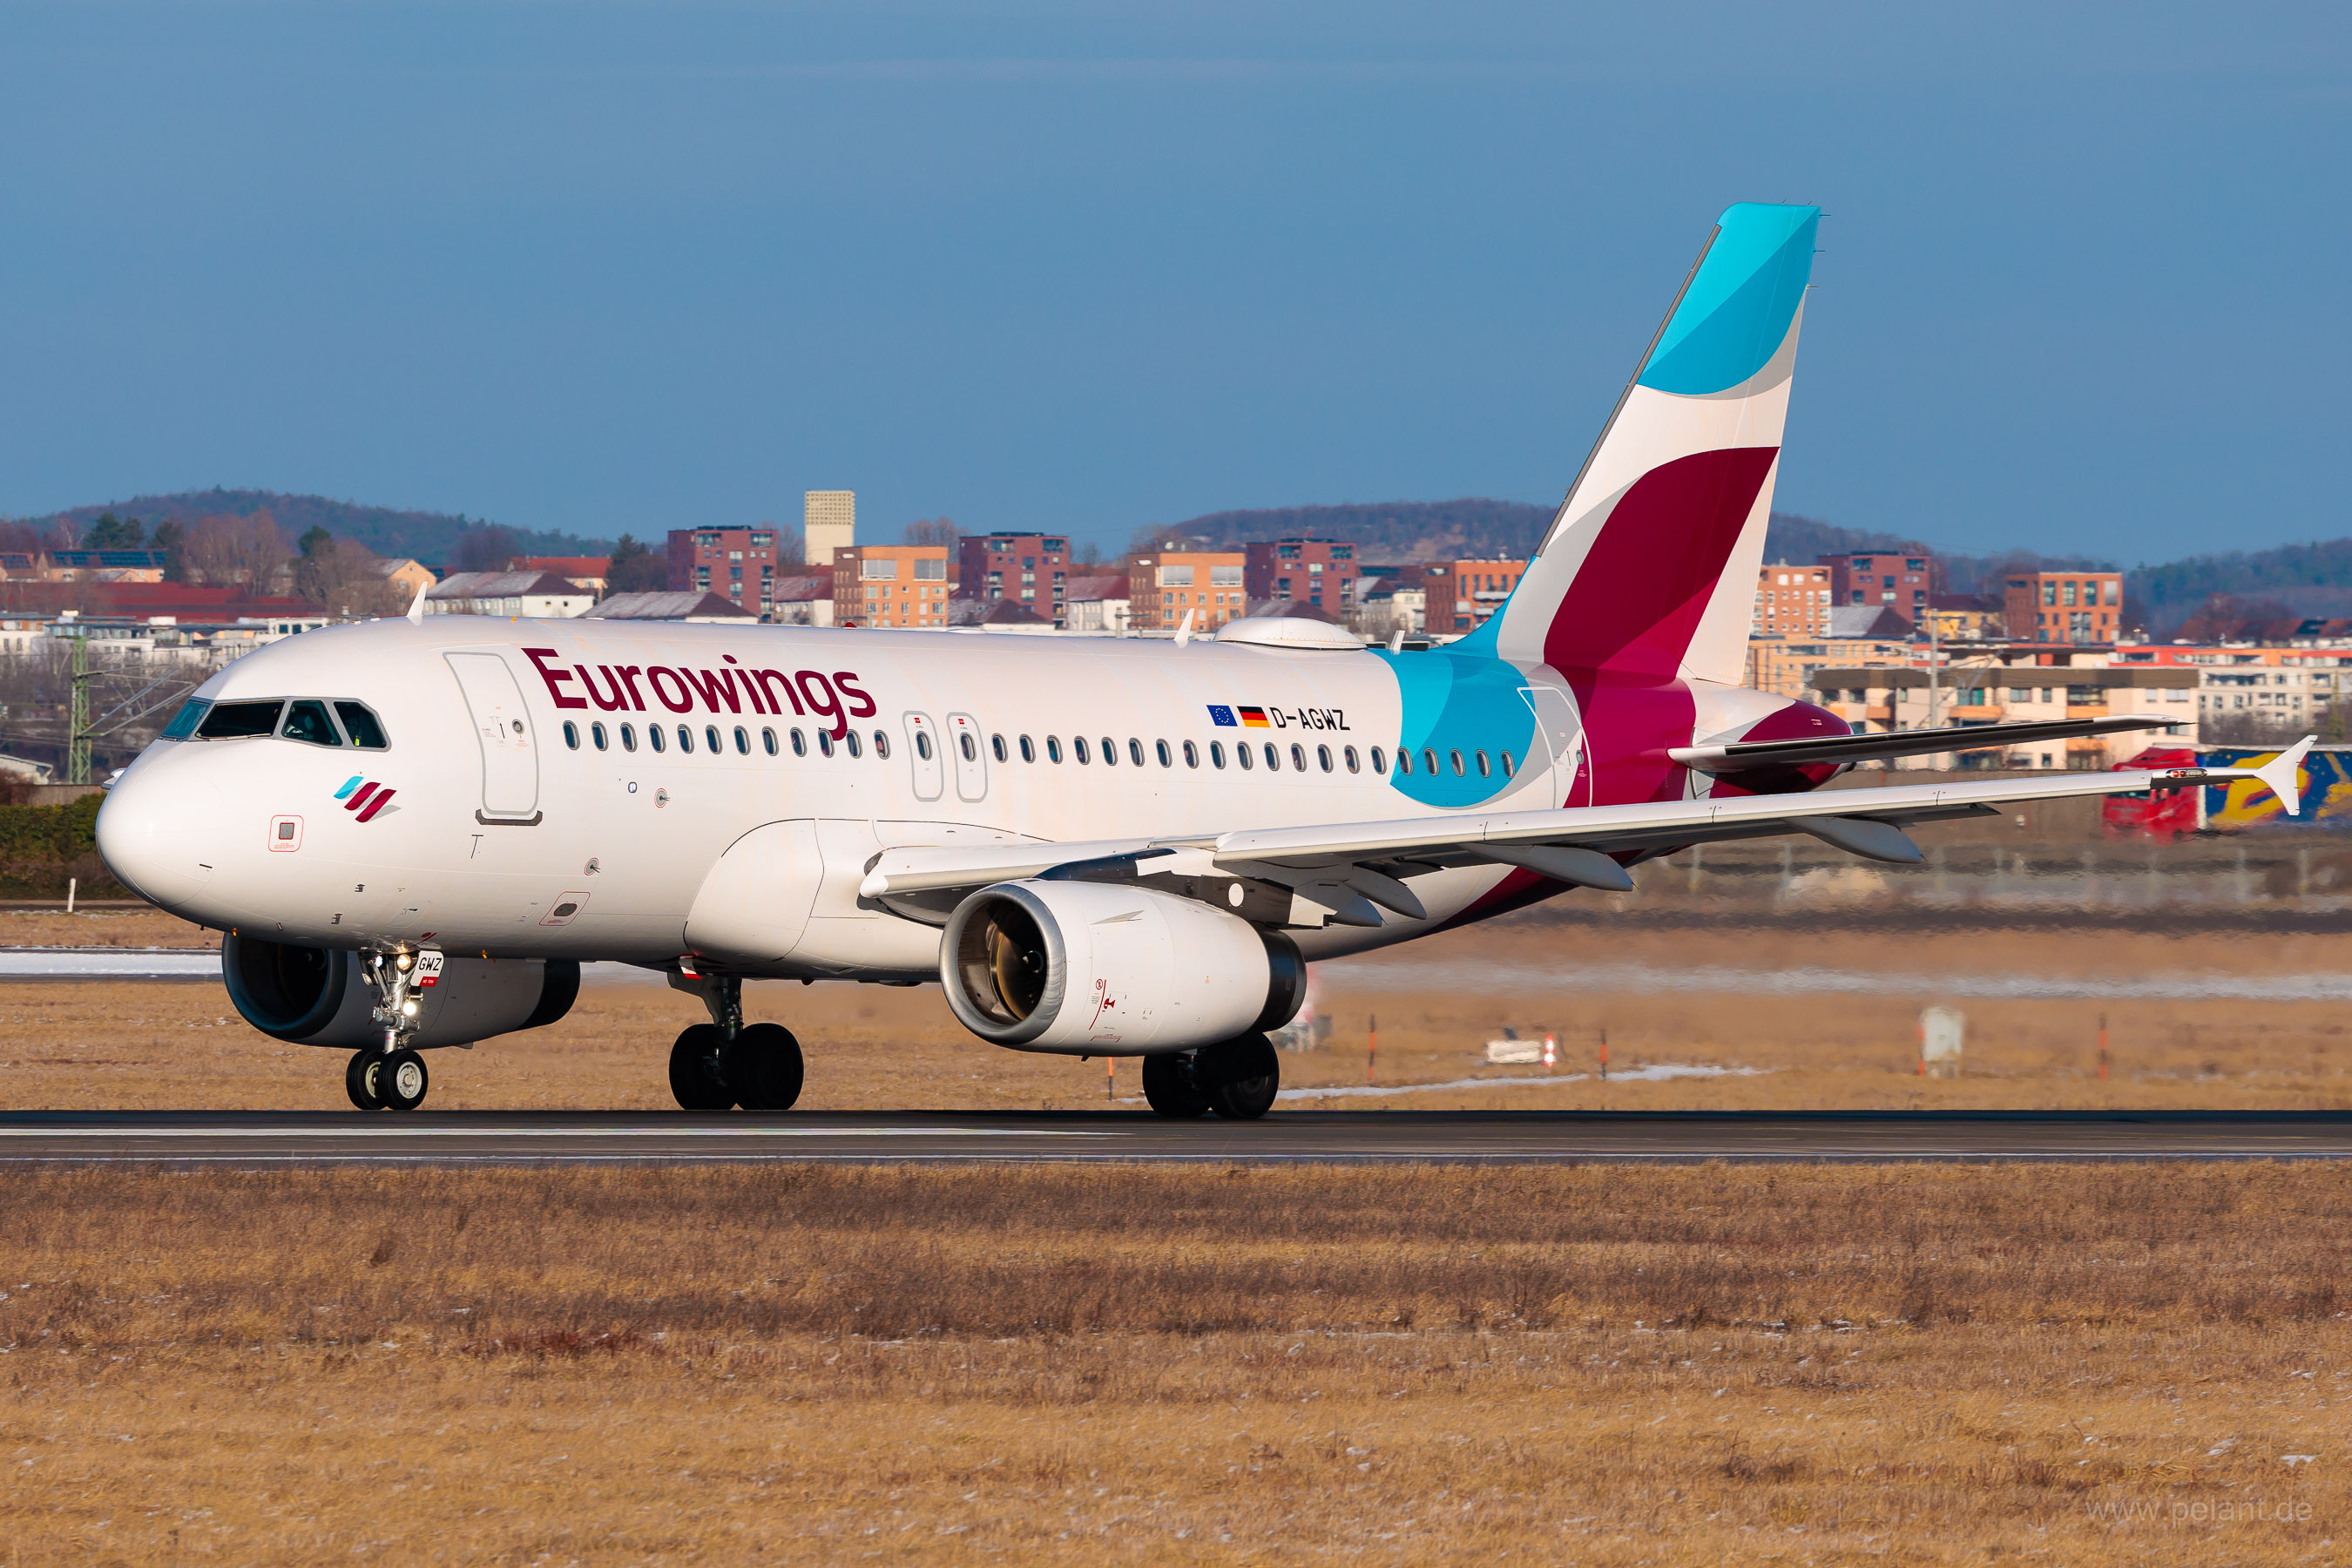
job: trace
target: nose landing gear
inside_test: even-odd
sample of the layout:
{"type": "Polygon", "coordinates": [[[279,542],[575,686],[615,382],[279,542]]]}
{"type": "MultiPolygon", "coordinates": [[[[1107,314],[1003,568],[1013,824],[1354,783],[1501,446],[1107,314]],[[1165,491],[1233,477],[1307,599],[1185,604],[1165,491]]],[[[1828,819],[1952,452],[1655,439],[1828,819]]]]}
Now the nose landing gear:
{"type": "Polygon", "coordinates": [[[423,1103],[429,1086],[429,1075],[422,1057],[406,1042],[417,1033],[419,1006],[415,994],[420,975],[438,973],[440,958],[438,952],[421,953],[404,949],[370,953],[362,965],[362,977],[379,999],[371,1017],[383,1031],[383,1042],[356,1052],[346,1069],[346,1090],[353,1105],[362,1110],[414,1110],[423,1103]]]}
{"type": "Polygon", "coordinates": [[[773,1112],[788,1111],[796,1101],[803,1083],[803,1060],[797,1041],[788,1030],[772,1023],[742,1023],[740,977],[672,973],[672,986],[702,998],[714,1021],[689,1026],[677,1037],[669,1058],[669,1079],[675,1100],[684,1110],[719,1111],[740,1105],[746,1110],[773,1112]]]}

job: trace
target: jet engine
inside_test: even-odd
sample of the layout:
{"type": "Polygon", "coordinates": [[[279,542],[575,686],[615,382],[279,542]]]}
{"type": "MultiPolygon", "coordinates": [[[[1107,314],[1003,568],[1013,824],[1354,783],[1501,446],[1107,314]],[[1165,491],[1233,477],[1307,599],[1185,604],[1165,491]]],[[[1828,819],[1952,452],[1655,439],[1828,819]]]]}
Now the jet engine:
{"type": "Polygon", "coordinates": [[[1296,1014],[1305,994],[1305,965],[1295,944],[1209,904],[1131,886],[1070,880],[1031,879],[996,884],[971,894],[954,910],[941,936],[941,978],[958,1019],[981,1037],[1009,1047],[1066,1054],[1145,1054],[1186,1049],[1283,1026],[1296,1014]]]}
{"type": "MultiPolygon", "coordinates": [[[[382,1042],[382,1028],[371,1020],[377,998],[363,978],[361,956],[353,952],[312,947],[230,934],[222,948],[224,978],[232,1002],[246,1021],[276,1038],[301,1045],[352,1050],[382,1042]]],[[[552,1023],[564,1016],[579,993],[580,965],[570,960],[481,960],[449,956],[436,985],[417,990],[419,1031],[404,1043],[417,1048],[453,1046],[552,1023]]]]}

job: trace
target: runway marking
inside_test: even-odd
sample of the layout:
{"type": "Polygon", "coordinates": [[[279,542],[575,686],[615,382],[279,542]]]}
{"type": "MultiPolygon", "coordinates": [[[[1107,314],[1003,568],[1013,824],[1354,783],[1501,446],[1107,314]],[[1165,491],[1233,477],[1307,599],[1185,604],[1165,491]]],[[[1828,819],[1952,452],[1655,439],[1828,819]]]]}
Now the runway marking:
{"type": "Polygon", "coordinates": [[[1404,962],[1376,963],[1347,959],[1316,965],[1327,980],[1362,992],[1449,989],[1524,994],[1599,991],[1661,994],[1693,992],[1782,996],[1878,995],[2039,1000],[2230,1000],[2253,1002],[2352,1002],[2352,973],[2314,973],[2271,975],[2200,974],[2131,978],[1844,971],[1816,966],[1762,971],[1707,965],[1675,968],[1636,963],[1580,965],[1404,962]]]}
{"type": "MultiPolygon", "coordinates": [[[[1518,1074],[1462,1079],[1442,1082],[1391,1085],[1349,1085],[1285,1089],[1277,1092],[1277,1100],[1343,1097],[1386,1097],[1407,1094],[1502,1086],[1566,1085],[1593,1079],[1592,1073],[1518,1074]]],[[[1776,1069],[1702,1065],[1654,1064],[1611,1074],[1608,1082],[1665,1081],[1678,1079],[1760,1075],[1776,1069]]]]}

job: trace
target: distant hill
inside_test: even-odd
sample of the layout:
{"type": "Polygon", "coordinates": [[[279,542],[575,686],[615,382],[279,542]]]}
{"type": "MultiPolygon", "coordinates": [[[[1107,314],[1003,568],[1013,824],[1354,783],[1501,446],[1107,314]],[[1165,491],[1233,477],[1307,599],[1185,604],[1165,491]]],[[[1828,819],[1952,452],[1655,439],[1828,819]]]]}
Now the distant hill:
{"type": "MultiPolygon", "coordinates": [[[[85,527],[103,513],[141,521],[149,530],[161,521],[192,522],[205,517],[224,515],[244,517],[267,510],[290,542],[317,525],[339,538],[352,540],[383,555],[413,557],[436,566],[450,561],[466,533],[498,525],[467,516],[370,506],[313,495],[218,489],[143,496],[18,521],[37,528],[68,519],[85,527]]],[[[507,529],[519,553],[562,555],[609,555],[614,542],[556,531],[507,529]]]]}

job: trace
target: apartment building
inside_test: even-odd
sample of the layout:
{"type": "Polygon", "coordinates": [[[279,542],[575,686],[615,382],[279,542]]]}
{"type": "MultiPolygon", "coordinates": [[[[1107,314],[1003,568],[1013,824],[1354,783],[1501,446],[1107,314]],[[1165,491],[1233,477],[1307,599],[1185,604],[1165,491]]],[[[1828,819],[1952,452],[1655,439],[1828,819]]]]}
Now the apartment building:
{"type": "Polygon", "coordinates": [[[1748,647],[1744,685],[1794,700],[1814,700],[1814,674],[1825,668],[1902,668],[1911,667],[1915,650],[1907,636],[1885,637],[1868,636],[1791,639],[1776,637],[1751,638],[1748,647]]]}
{"type": "Polygon", "coordinates": [[[1832,599],[1832,572],[1827,566],[1793,566],[1783,561],[1760,567],[1750,636],[1756,637],[1816,637],[1827,633],[1832,599]]]}
{"type": "Polygon", "coordinates": [[[1974,726],[2002,722],[2048,722],[2140,713],[2167,720],[2166,728],[2017,745],[2002,750],[1905,759],[1902,767],[1971,767],[2105,770],[2158,742],[2192,748],[2199,743],[2199,679],[2194,670],[2137,666],[2062,665],[1973,658],[1948,664],[1932,679],[1923,668],[1822,666],[1813,673],[1814,700],[1861,731],[1974,726]]]}
{"type": "Polygon", "coordinates": [[[1922,622],[1929,603],[1933,559],[1928,555],[1860,552],[1817,557],[1817,564],[1829,569],[1834,603],[1843,605],[1874,605],[1893,608],[1915,624],[1922,622]]]}
{"type": "Polygon", "coordinates": [[[2004,581],[2004,606],[2007,635],[2013,643],[2094,645],[2116,643],[2121,632],[2122,574],[2106,572],[2043,572],[2009,574],[2004,581]]]}
{"type": "Polygon", "coordinates": [[[1139,630],[1173,629],[1180,626],[1187,610],[1192,610],[1195,630],[1212,630],[1244,615],[1246,599],[1244,552],[1150,552],[1132,557],[1129,568],[1129,625],[1139,630]]]}
{"type": "Polygon", "coordinates": [[[1343,620],[1360,609],[1361,574],[1354,543],[1298,536],[1245,544],[1244,591],[1249,601],[1291,601],[1324,610],[1343,620]]]}
{"type": "Polygon", "coordinates": [[[952,566],[946,545],[866,545],[835,548],[833,564],[833,625],[895,629],[942,629],[948,625],[952,566]]]}
{"type": "Polygon", "coordinates": [[[1016,604],[1055,624],[1065,623],[1070,547],[1066,537],[992,531],[959,540],[959,572],[955,597],[986,602],[1002,601],[1016,604]]]}
{"type": "Polygon", "coordinates": [[[2198,676],[2198,706],[2203,717],[2250,716],[2295,724],[2315,724],[2338,696],[2352,689],[2352,651],[2295,647],[2200,647],[2184,645],[2139,645],[2116,647],[2111,658],[2115,666],[2194,670],[2198,676]]]}
{"type": "Polygon", "coordinates": [[[773,605],[773,587],[779,570],[775,529],[765,525],[752,528],[701,528],[669,531],[667,537],[668,586],[671,592],[715,593],[751,613],[764,616],[773,605]]]}
{"type": "MultiPolygon", "coordinates": [[[[1433,636],[1465,635],[1479,626],[1503,605],[1528,566],[1526,560],[1473,558],[1430,563],[1422,568],[1425,628],[1433,636]]],[[[1400,589],[1410,580],[1399,579],[1400,589]]]]}

